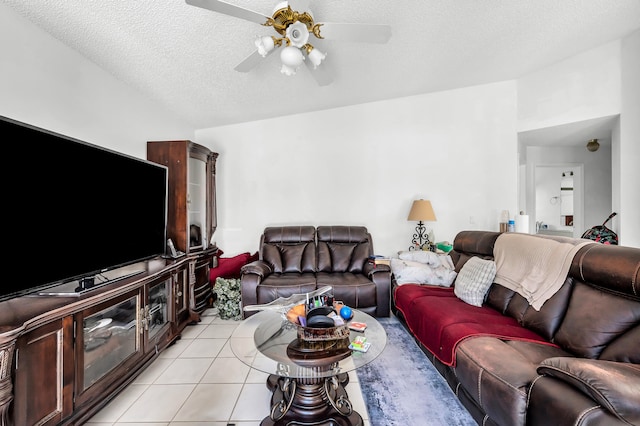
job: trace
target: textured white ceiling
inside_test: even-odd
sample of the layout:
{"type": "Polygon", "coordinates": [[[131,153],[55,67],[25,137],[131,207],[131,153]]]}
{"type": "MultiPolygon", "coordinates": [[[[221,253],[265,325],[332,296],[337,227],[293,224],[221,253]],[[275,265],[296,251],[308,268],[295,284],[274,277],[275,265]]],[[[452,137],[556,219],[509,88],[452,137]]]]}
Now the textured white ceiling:
{"type": "MultiPolygon", "coordinates": [[[[0,0],[70,47],[76,50],[121,80],[137,88],[148,97],[162,103],[198,129],[455,88],[516,78],[566,58],[627,35],[640,27],[640,0],[632,0],[310,0],[310,6],[316,22],[342,22],[388,24],[392,26],[392,37],[386,45],[323,40],[327,58],[323,65],[330,66],[335,75],[334,83],[320,87],[304,67],[294,76],[288,77],[280,73],[278,55],[271,55],[250,73],[240,73],[232,69],[255,50],[253,42],[256,36],[275,34],[272,29],[251,22],[188,5],[182,0],[0,0]]],[[[270,16],[278,0],[225,0],[270,16]]]]}

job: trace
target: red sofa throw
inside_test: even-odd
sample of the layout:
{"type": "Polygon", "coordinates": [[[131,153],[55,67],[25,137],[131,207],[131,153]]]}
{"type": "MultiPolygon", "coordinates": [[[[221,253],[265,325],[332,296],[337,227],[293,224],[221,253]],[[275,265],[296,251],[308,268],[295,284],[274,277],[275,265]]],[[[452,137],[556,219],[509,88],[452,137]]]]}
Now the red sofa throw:
{"type": "Polygon", "coordinates": [[[455,351],[458,344],[467,338],[475,336],[489,336],[501,338],[508,340],[518,340],[531,341],[556,346],[534,332],[523,327],[514,318],[503,315],[494,309],[485,305],[478,307],[468,304],[457,297],[454,293],[454,289],[426,285],[406,284],[395,288],[394,297],[396,306],[403,316],[407,325],[416,338],[439,360],[446,365],[455,366],[455,351]]]}

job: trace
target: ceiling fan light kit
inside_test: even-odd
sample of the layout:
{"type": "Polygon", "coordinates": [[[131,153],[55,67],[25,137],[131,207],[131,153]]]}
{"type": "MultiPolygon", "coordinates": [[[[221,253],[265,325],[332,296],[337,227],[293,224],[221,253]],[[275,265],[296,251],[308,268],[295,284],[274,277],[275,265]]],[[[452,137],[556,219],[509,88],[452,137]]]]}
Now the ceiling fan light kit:
{"type": "Polygon", "coordinates": [[[309,38],[309,32],[307,29],[306,25],[301,22],[297,21],[287,27],[285,33],[288,44],[295,47],[300,48],[306,44],[309,38]]]}
{"type": "Polygon", "coordinates": [[[281,45],[282,41],[278,39],[278,40],[271,36],[260,36],[255,39],[255,44],[258,50],[258,53],[263,57],[265,57],[275,48],[276,44],[281,45]]]}
{"type": "Polygon", "coordinates": [[[271,17],[219,0],[186,0],[187,4],[199,7],[272,27],[281,36],[258,36],[254,42],[257,50],[234,68],[242,72],[247,72],[258,64],[256,56],[266,58],[277,48],[284,46],[280,52],[281,72],[288,76],[295,75],[302,64],[308,59],[307,65],[320,85],[329,84],[333,79],[325,72],[321,73],[315,72],[325,59],[327,55],[308,41],[312,35],[317,39],[330,39],[348,41],[376,43],[386,43],[391,35],[391,29],[388,25],[315,22],[311,11],[300,12],[292,9],[292,5],[298,5],[302,9],[306,8],[308,1],[304,0],[296,0],[284,1],[277,4],[271,17]]]}
{"type": "Polygon", "coordinates": [[[312,63],[315,70],[317,68],[326,57],[326,54],[320,51],[309,44],[306,44],[305,47],[306,53],[307,51],[307,56],[312,63]]]}
{"type": "Polygon", "coordinates": [[[299,67],[304,61],[304,57],[300,49],[293,46],[288,46],[282,49],[280,57],[282,64],[281,72],[286,75],[295,75],[299,67]]]}

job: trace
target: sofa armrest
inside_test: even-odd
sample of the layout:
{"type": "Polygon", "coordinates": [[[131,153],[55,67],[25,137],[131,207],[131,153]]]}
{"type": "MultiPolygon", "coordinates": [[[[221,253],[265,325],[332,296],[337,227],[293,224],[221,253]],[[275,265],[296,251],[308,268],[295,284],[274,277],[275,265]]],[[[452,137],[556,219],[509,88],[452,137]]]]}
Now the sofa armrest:
{"type": "Polygon", "coordinates": [[[568,357],[554,357],[542,361],[537,369],[538,373],[556,378],[572,386],[599,403],[618,418],[631,424],[640,424],[640,365],[628,363],[610,361],[568,357]]]}
{"type": "Polygon", "coordinates": [[[383,264],[376,264],[378,265],[368,262],[366,262],[363,269],[363,274],[365,274],[368,278],[372,279],[372,276],[377,273],[382,273],[389,272],[390,274],[391,269],[389,265],[383,264]]]}
{"type": "Polygon", "coordinates": [[[263,278],[273,272],[271,268],[268,263],[261,260],[256,260],[256,261],[249,263],[245,265],[241,268],[241,275],[248,274],[254,274],[259,276],[263,278]]]}
{"type": "MultiPolygon", "coordinates": [[[[257,287],[263,280],[266,277],[272,273],[272,269],[267,262],[261,260],[257,260],[243,266],[241,269],[240,285],[241,295],[241,309],[245,306],[254,305],[258,304],[257,299],[257,287]]],[[[243,318],[246,318],[256,312],[246,312],[242,310],[243,318]]]]}
{"type": "Polygon", "coordinates": [[[389,265],[381,264],[377,265],[366,262],[364,267],[363,272],[376,286],[377,302],[376,316],[381,317],[388,317],[390,314],[391,279],[391,270],[389,265]]]}

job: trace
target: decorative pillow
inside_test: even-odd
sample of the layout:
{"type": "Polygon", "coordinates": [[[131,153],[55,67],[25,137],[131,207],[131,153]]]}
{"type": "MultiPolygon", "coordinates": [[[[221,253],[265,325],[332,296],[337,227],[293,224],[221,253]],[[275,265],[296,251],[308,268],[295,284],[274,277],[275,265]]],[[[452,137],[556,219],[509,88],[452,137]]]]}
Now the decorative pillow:
{"type": "Polygon", "coordinates": [[[248,251],[229,258],[218,258],[218,266],[210,269],[210,282],[214,284],[218,277],[225,278],[240,278],[240,269],[246,264],[257,259],[257,254],[251,255],[248,251]]]}
{"type": "Polygon", "coordinates": [[[451,268],[446,267],[444,264],[434,268],[428,265],[422,263],[392,258],[390,261],[390,266],[396,282],[399,285],[410,283],[419,284],[428,284],[449,287],[453,282],[456,276],[456,272],[451,268]]]}
{"type": "Polygon", "coordinates": [[[460,271],[455,282],[454,291],[455,295],[466,303],[479,307],[483,304],[484,300],[489,288],[493,282],[496,272],[495,262],[491,260],[486,260],[474,256],[466,262],[460,271]]]}

